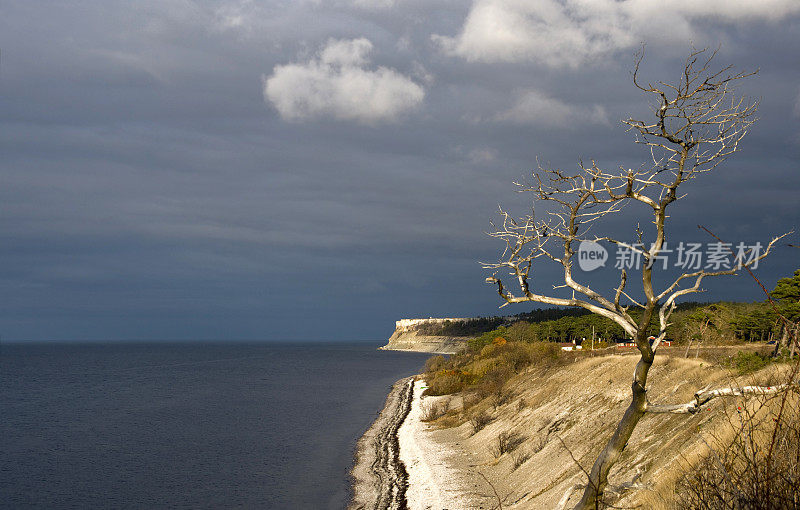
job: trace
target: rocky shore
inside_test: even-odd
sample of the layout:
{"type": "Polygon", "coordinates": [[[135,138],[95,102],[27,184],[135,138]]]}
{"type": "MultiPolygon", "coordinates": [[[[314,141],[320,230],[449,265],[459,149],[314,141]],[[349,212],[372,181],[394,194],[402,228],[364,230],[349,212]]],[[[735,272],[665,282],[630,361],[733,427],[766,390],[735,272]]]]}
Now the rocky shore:
{"type": "Polygon", "coordinates": [[[348,510],[413,510],[442,509],[455,510],[473,508],[482,508],[487,498],[471,479],[477,475],[469,471],[474,466],[470,454],[453,447],[452,443],[460,441],[461,431],[437,429],[422,420],[425,407],[447,397],[422,397],[426,382],[412,377],[401,380],[395,383],[378,418],[358,442],[355,468],[351,471],[354,496],[348,510]]]}
{"type": "Polygon", "coordinates": [[[352,510],[403,510],[407,508],[406,492],[408,484],[408,474],[403,463],[400,459],[400,447],[398,439],[398,431],[406,418],[411,408],[413,398],[414,378],[410,377],[396,381],[388,395],[383,409],[376,420],[358,442],[355,465],[351,473],[353,480],[353,499],[348,508],[352,510]]]}

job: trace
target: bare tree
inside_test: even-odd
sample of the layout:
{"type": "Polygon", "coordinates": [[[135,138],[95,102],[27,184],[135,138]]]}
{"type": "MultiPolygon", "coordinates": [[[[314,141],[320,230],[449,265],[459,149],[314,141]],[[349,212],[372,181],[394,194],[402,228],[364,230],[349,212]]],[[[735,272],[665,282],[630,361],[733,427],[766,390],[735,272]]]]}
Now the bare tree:
{"type": "Polygon", "coordinates": [[[647,412],[691,412],[688,406],[654,406],[647,402],[647,376],[659,345],[663,340],[678,298],[701,291],[701,283],[706,277],[736,274],[737,269],[753,264],[767,256],[781,236],[772,240],[761,253],[751,252],[737,259],[733,268],[714,271],[703,269],[682,274],[662,289],[654,288],[653,273],[664,258],[668,207],[683,197],[678,188],[701,174],[710,171],[739,149],[739,144],[755,120],[758,102],[749,102],[733,93],[731,84],[756,73],[736,72],[730,66],[714,71],[711,63],[717,51],[695,50],[689,54],[677,83],[643,83],[638,73],[643,53],[637,54],[633,75],[633,84],[654,99],[653,116],[649,121],[630,118],[623,121],[636,136],[636,143],[644,145],[650,153],[650,162],[637,170],[605,171],[593,161],[590,166],[581,162],[575,174],[540,167],[533,183],[517,185],[551,207],[542,220],[532,213],[517,220],[501,208],[502,221],[489,235],[505,241],[505,251],[498,262],[484,265],[495,272],[487,281],[496,285],[504,305],[530,301],[563,306],[578,306],[616,322],[634,339],[640,354],[633,376],[631,401],[611,438],[594,463],[578,509],[598,508],[602,501],[610,469],[620,457],[641,417],[647,412]],[[575,278],[573,267],[576,251],[581,242],[607,242],[637,252],[642,259],[640,297],[633,297],[628,288],[628,275],[623,268],[613,296],[605,296],[575,278]],[[613,237],[592,235],[590,229],[606,216],[618,213],[629,203],[642,204],[654,227],[647,233],[637,224],[635,231],[639,243],[627,244],[613,237]],[[572,297],[541,294],[532,290],[533,262],[541,257],[563,268],[563,287],[572,297]],[[507,271],[519,287],[516,293],[509,290],[499,275],[507,271]],[[653,342],[649,340],[651,320],[657,320],[659,330],[653,342]]]}

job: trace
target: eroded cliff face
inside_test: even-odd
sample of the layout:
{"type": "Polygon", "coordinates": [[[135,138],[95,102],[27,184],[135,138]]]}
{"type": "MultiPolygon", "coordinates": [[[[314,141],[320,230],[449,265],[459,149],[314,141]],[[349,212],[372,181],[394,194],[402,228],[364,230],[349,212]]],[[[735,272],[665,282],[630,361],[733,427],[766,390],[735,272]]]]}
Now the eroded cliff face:
{"type": "MultiPolygon", "coordinates": [[[[430,453],[410,470],[410,483],[415,483],[414,469],[432,472],[431,483],[458,482],[463,489],[448,494],[466,494],[479,498],[478,504],[469,508],[496,507],[495,491],[504,497],[503,508],[514,510],[550,510],[575,507],[586,480],[585,469],[589,469],[611,435],[630,400],[630,381],[638,356],[632,353],[628,355],[575,356],[574,360],[552,366],[533,367],[511,379],[498,394],[489,395],[484,400],[470,400],[467,409],[462,395],[421,397],[420,407],[448,401],[449,412],[437,420],[416,424],[415,440],[430,453]],[[521,441],[514,451],[502,454],[495,451],[502,434],[517,434],[521,441]],[[489,423],[477,431],[469,418],[486,415],[489,423]]],[[[708,446],[731,436],[738,421],[737,406],[744,406],[742,398],[717,399],[695,414],[649,414],[639,423],[625,451],[611,472],[607,497],[614,508],[639,508],[655,510],[675,510],[682,507],[676,502],[676,481],[707,452],[708,446]]],[[[786,366],[778,372],[769,367],[755,374],[735,378],[731,372],[702,360],[658,355],[650,373],[649,397],[653,403],[682,403],[691,401],[698,389],[763,384],[771,380],[785,380],[786,366]]]]}
{"type": "Polygon", "coordinates": [[[385,350],[409,351],[442,354],[454,354],[465,347],[468,337],[437,335],[430,334],[431,331],[435,331],[448,323],[461,323],[475,320],[471,318],[430,318],[426,319],[402,319],[396,322],[396,328],[386,345],[380,348],[385,350]]]}

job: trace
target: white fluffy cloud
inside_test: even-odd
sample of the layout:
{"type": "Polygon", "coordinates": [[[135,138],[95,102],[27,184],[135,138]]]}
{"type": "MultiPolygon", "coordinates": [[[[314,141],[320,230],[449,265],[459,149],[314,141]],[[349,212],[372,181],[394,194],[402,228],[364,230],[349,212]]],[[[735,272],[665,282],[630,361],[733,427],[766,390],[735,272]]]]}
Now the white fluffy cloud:
{"type": "Polygon", "coordinates": [[[395,70],[384,67],[369,69],[369,55],[373,46],[369,40],[362,38],[351,40],[331,40],[311,61],[275,66],[272,76],[264,78],[264,95],[285,120],[298,121],[320,117],[326,117],[371,124],[379,122],[396,120],[402,114],[419,106],[425,97],[424,88],[395,70]]]}
{"type": "Polygon", "coordinates": [[[577,11],[556,0],[533,2],[526,0],[476,0],[473,5],[460,34],[454,38],[434,36],[446,52],[473,61],[495,62],[500,61],[514,62],[537,61],[553,66],[562,64],[577,65],[581,59],[597,53],[601,53],[618,44],[632,44],[636,39],[622,26],[623,22],[613,9],[588,9],[577,11]]]}
{"type": "Polygon", "coordinates": [[[452,37],[433,35],[434,39],[446,53],[464,58],[469,61],[494,62],[537,62],[556,67],[568,66],[575,67],[590,60],[617,50],[632,47],[644,40],[669,40],[684,43],[695,36],[693,22],[702,19],[713,19],[724,22],[744,22],[757,19],[774,21],[800,13],[800,2],[796,0],[703,0],[673,0],[667,5],[650,0],[506,0],[475,0],[459,35],[452,37]]]}
{"type": "Polygon", "coordinates": [[[605,109],[599,105],[594,105],[586,107],[568,104],[535,89],[528,89],[518,93],[516,100],[511,108],[495,116],[495,120],[516,123],[555,127],[567,127],[576,125],[580,123],[603,124],[608,124],[608,118],[605,109]]]}

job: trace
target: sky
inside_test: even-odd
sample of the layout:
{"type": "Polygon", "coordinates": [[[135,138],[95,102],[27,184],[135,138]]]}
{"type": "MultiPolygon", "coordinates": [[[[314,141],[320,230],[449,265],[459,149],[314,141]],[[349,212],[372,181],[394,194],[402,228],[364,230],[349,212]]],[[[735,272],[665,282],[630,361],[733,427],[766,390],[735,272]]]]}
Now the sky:
{"type": "MultiPolygon", "coordinates": [[[[800,3],[795,0],[674,0],[666,4],[642,0],[306,0],[284,1],[118,0],[57,1],[4,0],[0,6],[0,333],[3,340],[385,340],[399,318],[515,314],[538,306],[525,304],[503,308],[480,263],[497,259],[503,247],[486,234],[499,206],[522,215],[531,209],[531,195],[516,193],[512,183],[531,175],[538,162],[572,171],[582,159],[611,170],[639,167],[648,157],[619,120],[650,115],[648,98],[631,84],[634,53],[645,45],[642,75],[649,81],[678,79],[690,47],[720,47],[715,62],[760,73],[736,86],[738,93],[761,100],[758,118],[737,154],[710,173],[685,185],[686,197],[671,207],[669,240],[706,243],[712,240],[696,227],[700,222],[728,242],[755,243],[800,227],[800,3]]],[[[747,275],[708,281],[699,299],[756,300],[764,295],[747,275]]],[[[755,272],[768,287],[800,266],[800,251],[782,244],[755,272]]],[[[632,238],[637,224],[648,225],[647,211],[629,206],[608,227],[632,238]]],[[[581,276],[606,293],[618,277],[613,268],[581,276]]],[[[559,281],[556,266],[541,264],[535,282],[544,291],[559,281]]]]}

